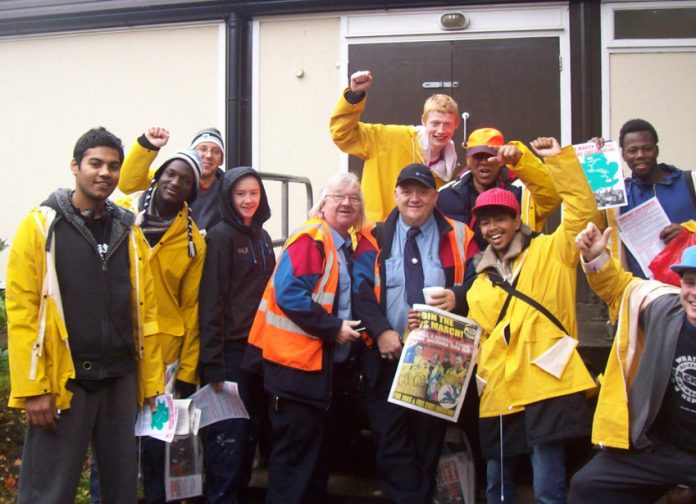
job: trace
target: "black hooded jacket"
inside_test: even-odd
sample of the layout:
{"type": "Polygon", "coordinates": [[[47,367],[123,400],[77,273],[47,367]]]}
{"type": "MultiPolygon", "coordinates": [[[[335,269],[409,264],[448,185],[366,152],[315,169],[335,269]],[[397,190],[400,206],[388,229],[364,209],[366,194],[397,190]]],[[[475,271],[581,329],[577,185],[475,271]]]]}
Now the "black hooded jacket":
{"type": "Polygon", "coordinates": [[[217,201],[221,220],[208,230],[206,237],[207,247],[205,263],[201,281],[199,299],[200,343],[199,372],[203,384],[224,381],[224,346],[232,346],[241,349],[245,348],[249,332],[266,285],[275,267],[275,256],[271,239],[261,225],[270,218],[271,213],[265,189],[256,171],[248,167],[238,167],[227,171],[218,185],[217,201]],[[244,225],[242,218],[234,208],[230,199],[231,190],[237,181],[248,175],[256,176],[261,188],[260,203],[250,226],[244,225]]]}

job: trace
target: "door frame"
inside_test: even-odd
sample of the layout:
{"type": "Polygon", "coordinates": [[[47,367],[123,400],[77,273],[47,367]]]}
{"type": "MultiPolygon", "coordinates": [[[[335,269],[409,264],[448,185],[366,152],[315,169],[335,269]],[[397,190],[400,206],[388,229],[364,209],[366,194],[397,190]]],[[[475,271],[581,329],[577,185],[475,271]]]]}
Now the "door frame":
{"type": "MultiPolygon", "coordinates": [[[[340,17],[341,39],[338,70],[345,78],[341,80],[336,95],[340,94],[347,84],[349,46],[355,44],[369,44],[498,39],[541,37],[558,37],[560,61],[560,105],[561,145],[571,143],[572,125],[571,104],[569,6],[566,2],[537,4],[509,4],[490,6],[454,6],[449,8],[425,9],[407,9],[395,11],[352,13],[340,17]],[[439,19],[444,13],[463,13],[470,22],[465,29],[448,31],[440,26],[439,19]]],[[[348,155],[343,154],[341,162],[341,170],[348,170],[348,155]]]]}

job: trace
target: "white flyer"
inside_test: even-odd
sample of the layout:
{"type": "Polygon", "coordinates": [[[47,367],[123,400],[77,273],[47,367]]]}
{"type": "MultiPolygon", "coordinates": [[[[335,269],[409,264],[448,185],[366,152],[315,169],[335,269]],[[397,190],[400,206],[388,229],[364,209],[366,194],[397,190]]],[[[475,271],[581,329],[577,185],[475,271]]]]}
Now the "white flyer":
{"type": "Polygon", "coordinates": [[[190,397],[193,401],[195,407],[201,410],[200,419],[200,428],[222,420],[234,418],[243,418],[248,419],[249,415],[239,395],[238,390],[237,383],[226,381],[223,384],[223,388],[220,392],[216,392],[210,384],[203,387],[190,397]]]}
{"type": "Polygon", "coordinates": [[[670,220],[657,199],[653,197],[640,205],[618,216],[617,219],[621,240],[640,265],[646,278],[652,278],[652,273],[649,268],[649,264],[656,255],[665,247],[665,243],[659,238],[660,231],[670,224],[670,220]]]}
{"type": "Polygon", "coordinates": [[[145,404],[138,413],[136,420],[135,431],[135,436],[149,436],[170,443],[174,437],[177,425],[178,413],[172,394],[163,394],[155,397],[155,411],[151,411],[149,403],[145,404]]]}

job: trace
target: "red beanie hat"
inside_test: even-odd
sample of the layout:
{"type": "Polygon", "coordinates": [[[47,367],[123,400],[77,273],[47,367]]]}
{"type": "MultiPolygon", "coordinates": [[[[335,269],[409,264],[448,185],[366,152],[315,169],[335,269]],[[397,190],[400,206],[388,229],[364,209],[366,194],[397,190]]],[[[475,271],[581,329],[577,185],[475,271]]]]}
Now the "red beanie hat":
{"type": "Polygon", "coordinates": [[[499,188],[492,188],[481,193],[477,198],[472,212],[473,212],[475,216],[478,210],[484,207],[498,206],[512,210],[515,214],[515,216],[519,216],[520,212],[520,205],[515,195],[510,191],[499,188]]]}

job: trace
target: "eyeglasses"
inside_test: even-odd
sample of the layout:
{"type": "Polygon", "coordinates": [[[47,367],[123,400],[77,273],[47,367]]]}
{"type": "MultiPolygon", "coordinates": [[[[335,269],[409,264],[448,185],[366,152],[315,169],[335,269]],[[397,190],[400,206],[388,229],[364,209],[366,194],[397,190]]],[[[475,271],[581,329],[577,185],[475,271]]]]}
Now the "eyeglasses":
{"type": "Polygon", "coordinates": [[[337,194],[330,194],[326,196],[336,203],[342,203],[347,197],[351,205],[358,205],[362,203],[362,198],[358,196],[351,195],[337,194]]]}
{"type": "Polygon", "coordinates": [[[198,146],[194,149],[202,156],[210,154],[212,156],[221,156],[222,152],[219,148],[215,147],[210,148],[205,146],[198,146]]]}

